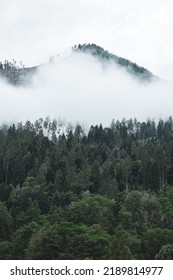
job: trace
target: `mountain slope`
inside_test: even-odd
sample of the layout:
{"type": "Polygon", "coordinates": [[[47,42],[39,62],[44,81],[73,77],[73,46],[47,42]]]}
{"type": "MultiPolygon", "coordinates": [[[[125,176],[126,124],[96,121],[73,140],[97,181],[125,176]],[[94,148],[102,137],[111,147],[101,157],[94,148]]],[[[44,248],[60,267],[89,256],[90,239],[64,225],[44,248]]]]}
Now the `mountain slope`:
{"type": "Polygon", "coordinates": [[[121,67],[126,71],[132,75],[143,80],[144,81],[151,81],[155,79],[157,79],[157,77],[150,72],[150,71],[145,68],[140,66],[135,63],[131,62],[131,61],[121,57],[115,55],[110,53],[99,46],[98,46],[95,44],[78,44],[80,45],[76,45],[71,49],[75,52],[82,53],[86,53],[98,58],[99,61],[105,63],[112,63],[121,67]]]}
{"type": "Polygon", "coordinates": [[[16,86],[25,85],[30,81],[33,75],[37,72],[38,68],[39,67],[32,67],[30,68],[22,68],[20,69],[16,68],[4,69],[0,69],[0,78],[1,78],[8,82],[8,83],[16,86]]]}
{"type": "MultiPolygon", "coordinates": [[[[116,66],[118,65],[128,73],[134,77],[140,79],[141,81],[150,82],[158,78],[149,71],[143,67],[137,65],[137,64],[130,61],[124,58],[116,56],[117,55],[112,54],[100,47],[94,44],[80,44],[73,47],[72,48],[72,53],[81,53],[88,54],[96,58],[99,62],[104,64],[105,65],[109,65],[109,62],[110,63],[116,66]]],[[[23,68],[16,67],[11,63],[4,64],[4,66],[1,62],[0,67],[0,78],[6,80],[9,84],[17,86],[23,86],[31,82],[33,75],[36,74],[40,66],[39,66],[28,68],[23,67],[23,68]]]]}

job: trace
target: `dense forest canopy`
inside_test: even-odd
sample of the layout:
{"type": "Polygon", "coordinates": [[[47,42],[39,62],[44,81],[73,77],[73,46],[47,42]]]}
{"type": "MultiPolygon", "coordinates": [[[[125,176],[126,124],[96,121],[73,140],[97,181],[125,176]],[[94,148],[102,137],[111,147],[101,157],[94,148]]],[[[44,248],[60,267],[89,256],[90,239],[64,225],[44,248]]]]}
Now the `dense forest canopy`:
{"type": "Polygon", "coordinates": [[[160,119],[158,123],[149,119],[141,123],[136,119],[117,121],[113,120],[109,128],[101,125],[91,126],[86,133],[80,124],[74,126],[65,126],[61,120],[50,120],[48,116],[45,120],[41,118],[33,123],[29,122],[0,126],[0,259],[173,259],[173,253],[173,120],[171,116],[165,121],[160,119]]]}

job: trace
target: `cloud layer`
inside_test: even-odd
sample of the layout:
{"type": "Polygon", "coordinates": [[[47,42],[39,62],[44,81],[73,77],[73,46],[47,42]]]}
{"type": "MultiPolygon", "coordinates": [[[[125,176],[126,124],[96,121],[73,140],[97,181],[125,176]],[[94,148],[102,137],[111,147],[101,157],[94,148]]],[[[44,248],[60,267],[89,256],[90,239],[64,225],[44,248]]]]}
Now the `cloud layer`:
{"type": "Polygon", "coordinates": [[[111,65],[104,69],[100,63],[88,55],[74,54],[63,57],[59,57],[55,64],[50,64],[40,67],[39,73],[35,76],[30,86],[18,88],[13,87],[0,80],[0,122],[17,122],[29,120],[34,121],[40,117],[44,118],[49,115],[52,118],[64,117],[67,122],[77,122],[84,123],[88,125],[97,124],[110,125],[112,119],[117,119],[121,120],[124,116],[127,119],[136,117],[143,122],[148,118],[152,118],[159,119],[160,117],[165,118],[172,114],[173,89],[171,84],[160,82],[150,84],[142,83],[130,76],[119,68],[111,65]]]}

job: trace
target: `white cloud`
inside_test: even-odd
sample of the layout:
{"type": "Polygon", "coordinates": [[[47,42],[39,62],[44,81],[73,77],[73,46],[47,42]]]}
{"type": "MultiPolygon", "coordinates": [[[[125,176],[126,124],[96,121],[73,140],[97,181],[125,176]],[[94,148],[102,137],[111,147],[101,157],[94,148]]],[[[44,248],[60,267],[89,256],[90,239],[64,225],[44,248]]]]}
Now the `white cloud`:
{"type": "MultiPolygon", "coordinates": [[[[172,0],[148,0],[144,1],[134,0],[55,0],[5,0],[0,0],[0,16],[1,20],[0,31],[0,44],[1,54],[0,61],[7,59],[21,61],[27,66],[40,64],[48,61],[50,55],[60,53],[78,43],[96,43],[111,52],[129,59],[138,64],[147,68],[162,78],[172,81],[173,55],[172,56],[173,42],[172,32],[173,28],[173,19],[172,14],[173,4],[172,0]]],[[[103,73],[99,66],[87,61],[79,63],[67,60],[52,68],[41,72],[38,80],[32,88],[14,89],[0,82],[0,94],[1,98],[0,109],[0,120],[16,120],[33,119],[49,115],[66,117],[68,121],[83,120],[90,122],[110,122],[112,118],[132,117],[136,116],[141,118],[164,116],[171,114],[172,92],[172,86],[166,85],[153,85],[146,88],[136,83],[125,75],[110,69],[107,73],[103,73]]]]}
{"type": "Polygon", "coordinates": [[[127,119],[136,117],[142,121],[151,118],[168,117],[172,112],[172,86],[165,83],[141,84],[120,69],[112,66],[105,69],[93,58],[83,55],[73,55],[65,58],[61,58],[54,64],[49,64],[40,68],[38,75],[36,75],[31,86],[20,88],[16,88],[0,83],[0,96],[1,100],[0,107],[0,121],[24,121],[28,119],[32,121],[41,117],[44,118],[48,115],[52,118],[57,117],[65,118],[67,122],[76,122],[86,123],[89,125],[103,123],[103,125],[109,125],[113,118],[118,119],[126,118],[127,119]]]}
{"type": "Polygon", "coordinates": [[[51,54],[57,53],[61,52],[64,48],[70,48],[73,44],[80,43],[96,43],[114,53],[127,58],[150,69],[150,70],[166,77],[163,68],[171,62],[173,64],[172,50],[173,46],[173,40],[172,36],[173,22],[172,14],[173,2],[170,0],[148,0],[144,1],[134,0],[97,0],[93,1],[89,0],[66,0],[62,1],[58,0],[8,0],[4,1],[0,0],[0,13],[1,23],[0,30],[1,60],[14,58],[19,61],[21,60],[27,65],[34,65],[46,62],[51,54]]]}

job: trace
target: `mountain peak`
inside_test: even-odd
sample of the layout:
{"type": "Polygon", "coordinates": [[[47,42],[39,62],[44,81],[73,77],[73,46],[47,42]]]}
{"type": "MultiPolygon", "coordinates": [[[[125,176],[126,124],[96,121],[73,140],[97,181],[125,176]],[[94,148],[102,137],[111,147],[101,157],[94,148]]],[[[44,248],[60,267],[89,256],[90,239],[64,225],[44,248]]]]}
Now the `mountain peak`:
{"type": "Polygon", "coordinates": [[[112,63],[121,67],[129,73],[134,76],[141,79],[143,81],[152,81],[158,78],[148,70],[147,69],[136,64],[127,59],[123,58],[109,52],[103,48],[93,43],[94,44],[79,44],[72,47],[72,51],[77,52],[86,53],[91,55],[95,57],[100,61],[108,64],[111,63],[112,63]]]}
{"type": "MultiPolygon", "coordinates": [[[[157,80],[158,78],[145,68],[140,66],[135,63],[134,63],[127,59],[123,58],[111,53],[99,46],[95,44],[79,44],[72,47],[72,52],[89,54],[99,60],[99,62],[104,63],[104,65],[109,65],[110,63],[113,65],[121,67],[121,68],[134,77],[139,79],[144,82],[150,82],[154,80],[157,80]]],[[[0,78],[4,79],[9,83],[16,86],[21,86],[25,85],[31,81],[31,79],[40,67],[41,66],[37,66],[29,68],[24,67],[24,65],[21,67],[16,67],[15,64],[7,62],[4,64],[0,63],[0,78]]]]}

